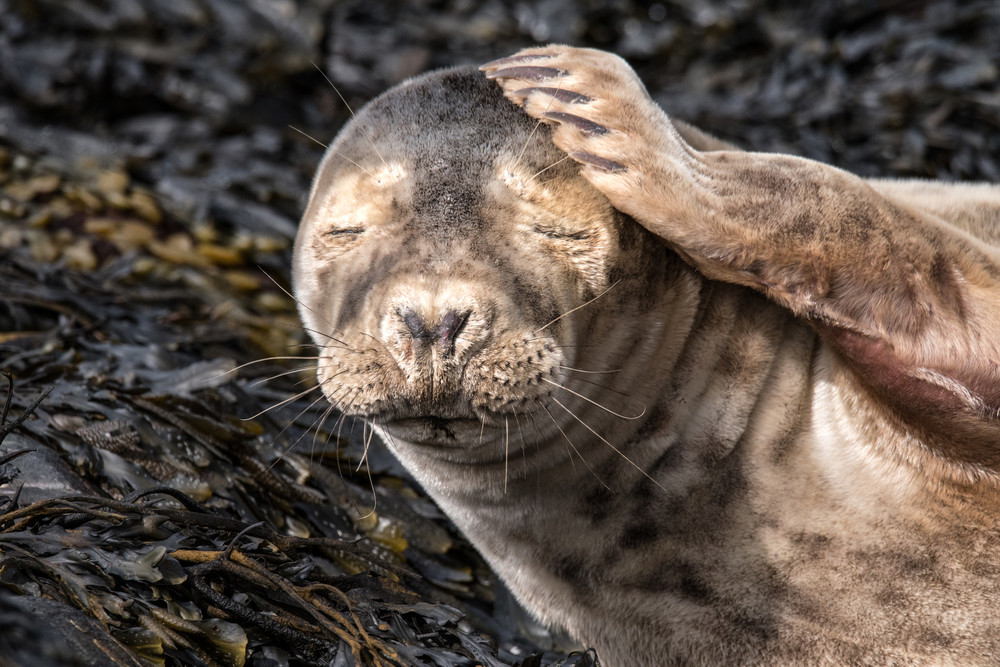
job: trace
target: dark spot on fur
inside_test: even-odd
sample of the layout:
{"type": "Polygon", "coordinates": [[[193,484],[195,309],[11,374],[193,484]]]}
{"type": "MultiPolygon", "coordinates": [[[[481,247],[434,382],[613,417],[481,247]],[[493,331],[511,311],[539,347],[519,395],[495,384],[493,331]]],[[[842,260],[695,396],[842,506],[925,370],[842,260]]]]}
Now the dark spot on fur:
{"type": "Polygon", "coordinates": [[[559,558],[553,565],[553,573],[559,578],[564,580],[575,588],[584,588],[590,578],[584,559],[580,556],[576,555],[566,555],[559,558]]]}
{"type": "Polygon", "coordinates": [[[955,641],[955,637],[943,633],[937,628],[924,626],[919,628],[916,634],[920,642],[933,647],[944,649],[952,646],[955,641]]]}
{"type": "Polygon", "coordinates": [[[698,576],[694,568],[688,564],[682,563],[679,568],[679,585],[677,590],[684,597],[692,601],[702,603],[708,603],[714,598],[714,594],[705,580],[698,576]]]}
{"type": "Polygon", "coordinates": [[[589,517],[593,524],[598,524],[604,521],[611,515],[615,498],[615,494],[603,486],[597,485],[593,491],[584,497],[584,503],[581,507],[584,515],[589,517]]]}
{"type": "Polygon", "coordinates": [[[802,531],[791,535],[789,539],[792,544],[798,547],[803,556],[811,560],[819,559],[829,548],[832,541],[831,537],[823,534],[807,532],[802,531]]]}
{"type": "Polygon", "coordinates": [[[774,619],[763,616],[763,612],[758,610],[737,610],[726,614],[726,619],[735,627],[751,638],[765,643],[777,638],[777,627],[774,619]]]}
{"type": "Polygon", "coordinates": [[[890,608],[905,613],[908,609],[912,608],[913,603],[909,595],[904,591],[898,587],[892,586],[886,586],[875,595],[875,599],[880,606],[890,608]]]}
{"type": "MultiPolygon", "coordinates": [[[[641,427],[632,438],[630,442],[646,442],[660,430],[669,419],[670,413],[667,405],[661,403],[653,406],[641,427]]],[[[662,455],[653,468],[654,471],[660,468],[665,458],[672,453],[676,449],[671,447],[662,455]]]]}
{"type": "Polygon", "coordinates": [[[631,498],[639,509],[644,509],[648,507],[658,495],[662,495],[662,490],[651,481],[644,477],[633,488],[630,493],[631,498]]]}
{"type": "Polygon", "coordinates": [[[659,535],[659,529],[655,521],[648,519],[642,519],[630,524],[624,529],[619,537],[618,543],[621,548],[626,549],[636,549],[650,544],[656,541],[659,535]]]}

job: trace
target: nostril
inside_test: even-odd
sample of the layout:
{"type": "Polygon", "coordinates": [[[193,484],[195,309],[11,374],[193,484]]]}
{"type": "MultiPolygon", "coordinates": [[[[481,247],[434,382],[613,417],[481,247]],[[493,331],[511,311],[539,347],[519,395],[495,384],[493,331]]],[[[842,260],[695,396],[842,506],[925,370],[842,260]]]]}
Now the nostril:
{"type": "Polygon", "coordinates": [[[471,310],[467,310],[461,313],[455,310],[448,310],[443,315],[440,322],[433,332],[435,339],[445,348],[450,349],[454,343],[454,341],[466,324],[471,313],[471,310]]]}
{"type": "Polygon", "coordinates": [[[430,337],[431,333],[428,329],[424,320],[417,313],[410,309],[402,310],[397,309],[397,314],[407,328],[414,339],[422,339],[430,337]]]}
{"type": "Polygon", "coordinates": [[[398,316],[415,341],[429,340],[442,348],[446,353],[450,353],[453,348],[456,339],[465,326],[471,314],[471,310],[461,311],[450,309],[443,313],[438,324],[432,328],[427,323],[424,318],[412,309],[402,308],[396,310],[398,316]]]}

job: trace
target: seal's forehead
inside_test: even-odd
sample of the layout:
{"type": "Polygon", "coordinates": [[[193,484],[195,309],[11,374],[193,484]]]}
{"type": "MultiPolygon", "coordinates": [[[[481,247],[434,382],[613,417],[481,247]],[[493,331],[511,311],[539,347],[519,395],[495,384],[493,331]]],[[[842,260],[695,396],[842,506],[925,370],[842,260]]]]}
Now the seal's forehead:
{"type": "Polygon", "coordinates": [[[370,157],[393,155],[423,162],[445,160],[471,166],[475,163],[490,164],[498,153],[521,149],[538,123],[503,97],[501,88],[472,66],[431,72],[393,87],[366,105],[344,129],[336,141],[337,149],[352,159],[367,165],[370,157]]]}

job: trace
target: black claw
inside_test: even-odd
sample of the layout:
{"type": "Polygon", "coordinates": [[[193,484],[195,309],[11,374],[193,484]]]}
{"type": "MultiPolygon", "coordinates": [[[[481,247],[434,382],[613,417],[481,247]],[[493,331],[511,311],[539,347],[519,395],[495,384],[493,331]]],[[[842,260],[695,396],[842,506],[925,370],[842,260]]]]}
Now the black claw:
{"type": "Polygon", "coordinates": [[[588,134],[605,134],[609,131],[603,126],[587,119],[568,113],[552,111],[542,114],[543,118],[569,124],[574,126],[581,131],[588,134]]]}
{"type": "Polygon", "coordinates": [[[591,102],[592,99],[584,95],[568,90],[550,87],[528,87],[515,91],[514,94],[525,98],[533,92],[540,92],[551,96],[564,103],[571,104],[583,104],[591,102]]]}
{"type": "Polygon", "coordinates": [[[531,60],[540,59],[544,59],[554,57],[554,54],[538,54],[536,55],[525,54],[506,57],[494,60],[484,64],[479,67],[480,70],[494,69],[500,67],[510,64],[519,63],[531,60]]]}
{"type": "Polygon", "coordinates": [[[552,78],[564,76],[569,72],[561,69],[549,67],[527,66],[521,66],[497,70],[487,73],[486,77],[491,79],[504,78],[516,78],[531,81],[541,81],[552,78]]]}
{"type": "Polygon", "coordinates": [[[619,173],[627,171],[626,167],[618,163],[589,153],[581,152],[570,152],[568,156],[579,162],[600,168],[612,173],[619,173]]]}

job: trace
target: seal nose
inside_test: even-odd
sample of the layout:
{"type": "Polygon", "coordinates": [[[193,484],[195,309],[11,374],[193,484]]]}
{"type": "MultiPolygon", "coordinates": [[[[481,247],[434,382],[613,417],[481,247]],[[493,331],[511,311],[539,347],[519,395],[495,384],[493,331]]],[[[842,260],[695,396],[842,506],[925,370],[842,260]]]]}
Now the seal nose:
{"type": "Polygon", "coordinates": [[[397,314],[401,319],[415,342],[420,343],[425,341],[434,345],[444,354],[451,354],[454,349],[455,340],[466,324],[471,313],[471,309],[461,312],[450,309],[445,311],[435,325],[430,326],[421,315],[411,309],[407,308],[397,310],[397,314]]]}

